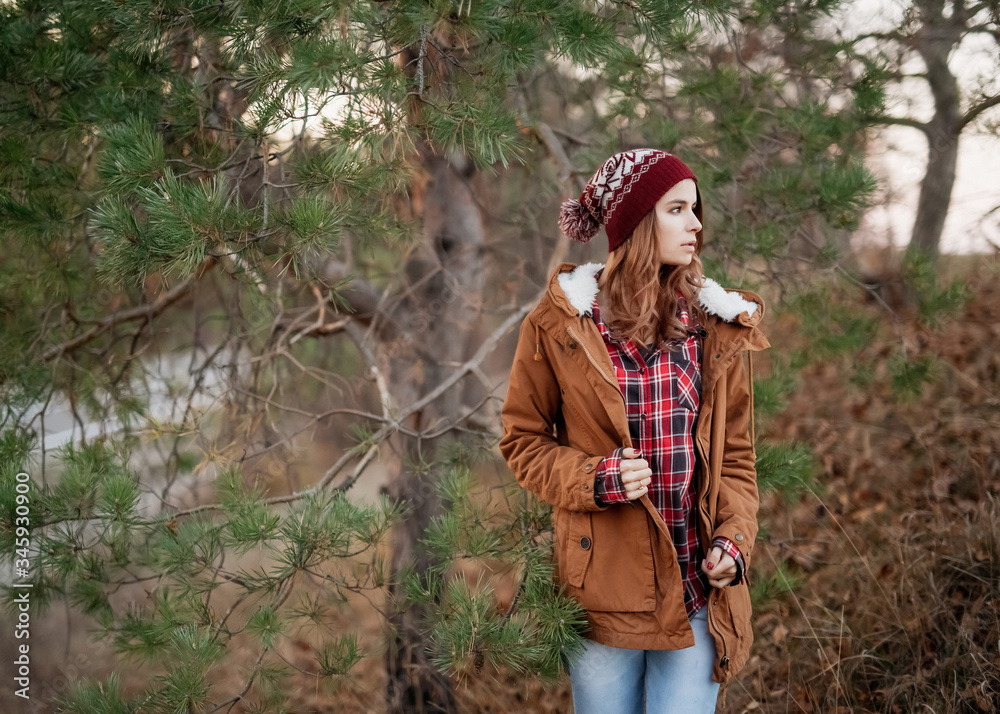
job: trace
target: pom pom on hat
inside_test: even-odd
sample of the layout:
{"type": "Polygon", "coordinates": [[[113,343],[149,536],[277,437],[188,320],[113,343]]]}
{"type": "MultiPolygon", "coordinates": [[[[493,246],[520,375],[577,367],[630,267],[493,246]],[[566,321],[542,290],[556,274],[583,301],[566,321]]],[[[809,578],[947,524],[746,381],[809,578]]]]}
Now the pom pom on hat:
{"type": "Polygon", "coordinates": [[[598,232],[600,228],[600,223],[578,199],[568,199],[561,204],[561,209],[558,223],[561,230],[572,239],[582,243],[588,243],[598,232]]]}

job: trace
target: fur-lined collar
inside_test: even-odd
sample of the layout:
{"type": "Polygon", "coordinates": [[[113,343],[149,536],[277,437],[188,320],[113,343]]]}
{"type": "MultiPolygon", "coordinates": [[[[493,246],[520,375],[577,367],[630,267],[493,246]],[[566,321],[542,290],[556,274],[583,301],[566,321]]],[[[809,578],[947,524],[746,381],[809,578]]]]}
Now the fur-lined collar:
{"type": "MultiPolygon", "coordinates": [[[[596,274],[605,264],[592,262],[577,266],[572,270],[558,275],[558,280],[561,288],[578,315],[591,314],[593,302],[599,291],[596,274]]],[[[708,313],[713,314],[728,322],[733,322],[741,314],[745,312],[751,317],[756,311],[759,304],[748,300],[736,291],[728,291],[715,281],[706,277],[698,294],[699,303],[708,313]]]]}

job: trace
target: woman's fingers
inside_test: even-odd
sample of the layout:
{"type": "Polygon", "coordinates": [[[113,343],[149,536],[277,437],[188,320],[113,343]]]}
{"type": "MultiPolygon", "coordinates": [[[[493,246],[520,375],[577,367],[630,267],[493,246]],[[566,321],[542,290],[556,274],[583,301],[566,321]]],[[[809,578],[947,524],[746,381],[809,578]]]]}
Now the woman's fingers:
{"type": "Polygon", "coordinates": [[[643,469],[632,471],[622,470],[622,481],[627,495],[630,501],[640,497],[647,492],[652,480],[652,475],[650,469],[643,469]]]}
{"type": "Polygon", "coordinates": [[[710,576],[708,580],[709,584],[713,587],[719,588],[728,586],[736,576],[735,570],[731,572],[720,572],[719,574],[710,576]]]}
{"type": "MultiPolygon", "coordinates": [[[[652,479],[652,472],[647,461],[641,458],[623,458],[620,463],[621,478],[629,500],[635,500],[647,493],[652,479]]],[[[633,455],[638,455],[637,451],[628,448],[624,451],[631,451],[633,455]]]]}
{"type": "Polygon", "coordinates": [[[651,477],[645,477],[635,474],[631,474],[627,481],[623,475],[623,484],[627,495],[630,501],[640,497],[647,492],[651,481],[651,477]]]}
{"type": "Polygon", "coordinates": [[[634,500],[649,492],[648,491],[649,481],[636,481],[625,485],[626,495],[630,500],[634,500]]]}
{"type": "Polygon", "coordinates": [[[644,482],[648,485],[651,481],[652,473],[648,470],[641,470],[643,471],[629,472],[622,472],[622,479],[623,483],[635,483],[644,482]]]}
{"type": "Polygon", "coordinates": [[[634,475],[637,477],[648,477],[652,475],[652,471],[644,460],[622,460],[620,464],[620,468],[623,478],[627,475],[634,475]]]}
{"type": "Polygon", "coordinates": [[[708,576],[709,584],[713,587],[721,588],[727,586],[735,577],[737,573],[737,566],[734,558],[717,547],[713,547],[703,561],[701,567],[704,573],[708,576]]]}

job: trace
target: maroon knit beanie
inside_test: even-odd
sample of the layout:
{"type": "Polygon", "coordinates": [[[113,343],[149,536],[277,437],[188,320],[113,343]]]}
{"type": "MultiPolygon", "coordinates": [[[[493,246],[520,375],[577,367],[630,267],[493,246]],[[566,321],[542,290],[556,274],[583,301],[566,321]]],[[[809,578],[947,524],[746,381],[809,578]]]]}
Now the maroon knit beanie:
{"type": "MultiPolygon", "coordinates": [[[[558,225],[569,237],[582,243],[588,243],[603,224],[609,238],[609,253],[630,237],[633,231],[663,195],[681,180],[688,179],[697,180],[690,168],[674,155],[656,149],[638,149],[618,153],[608,159],[589,181],[579,199],[571,199],[562,203],[558,225]]],[[[700,193],[698,201],[700,213],[700,193]]]]}

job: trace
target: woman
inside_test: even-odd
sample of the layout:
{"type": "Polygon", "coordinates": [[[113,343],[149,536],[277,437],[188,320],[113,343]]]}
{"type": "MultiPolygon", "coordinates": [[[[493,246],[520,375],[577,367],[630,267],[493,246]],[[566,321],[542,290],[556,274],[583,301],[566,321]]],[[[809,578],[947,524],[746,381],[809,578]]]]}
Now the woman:
{"type": "Polygon", "coordinates": [[[714,712],[720,687],[746,663],[752,638],[747,573],[756,533],[757,494],[752,419],[752,389],[749,353],[770,346],[758,327],[764,308],[758,295],[727,290],[701,275],[702,207],[695,175],[682,161],[666,152],[644,149],[614,155],[594,174],[579,199],[563,203],[559,226],[572,238],[587,243],[603,225],[610,241],[607,263],[561,264],[549,276],[547,293],[523,321],[502,413],[504,431],[499,448],[521,484],[553,506],[558,584],[586,610],[589,628],[584,652],[569,665],[575,712],[714,712]]]}

